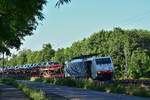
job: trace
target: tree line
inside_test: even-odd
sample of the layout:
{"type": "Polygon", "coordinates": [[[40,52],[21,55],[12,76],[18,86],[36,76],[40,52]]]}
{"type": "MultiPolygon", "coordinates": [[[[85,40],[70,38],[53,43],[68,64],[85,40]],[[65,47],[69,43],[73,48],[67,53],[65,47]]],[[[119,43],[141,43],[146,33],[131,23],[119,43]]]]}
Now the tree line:
{"type": "MultiPolygon", "coordinates": [[[[30,49],[26,49],[21,51],[16,55],[12,55],[10,60],[6,59],[5,60],[5,64],[9,66],[21,65],[25,64],[38,63],[45,61],[49,61],[52,60],[57,61],[62,64],[66,61],[72,58],[77,56],[93,54],[97,54],[100,56],[110,56],[112,57],[115,71],[115,77],[118,78],[135,78],[146,77],[150,77],[150,31],[146,30],[139,30],[135,29],[131,30],[126,30],[119,28],[113,28],[115,29],[109,31],[103,30],[93,34],[89,37],[79,41],[74,42],[70,47],[65,48],[61,48],[57,50],[53,49],[50,43],[46,44],[44,44],[42,50],[36,51],[31,51],[30,49]]],[[[0,61],[1,66],[2,65],[2,61],[0,61]]]]}

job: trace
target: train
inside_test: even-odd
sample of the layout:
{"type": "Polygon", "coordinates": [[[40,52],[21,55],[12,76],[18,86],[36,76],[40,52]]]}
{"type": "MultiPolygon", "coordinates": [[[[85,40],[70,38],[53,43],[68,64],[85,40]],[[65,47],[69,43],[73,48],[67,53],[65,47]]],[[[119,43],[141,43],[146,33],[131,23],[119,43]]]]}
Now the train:
{"type": "Polygon", "coordinates": [[[104,57],[96,56],[90,56],[87,55],[83,56],[75,57],[70,60],[65,62],[65,65],[63,65],[59,63],[54,61],[44,62],[37,64],[27,64],[19,66],[9,67],[11,66],[4,67],[0,67],[0,74],[2,77],[2,75],[6,77],[36,77],[53,78],[63,78],[67,77],[74,78],[87,78],[107,80],[111,80],[113,77],[114,69],[112,61],[112,58],[109,56],[104,57]]]}
{"type": "Polygon", "coordinates": [[[85,56],[80,56],[82,57],[77,57],[72,59],[72,60],[65,62],[66,64],[64,65],[66,65],[64,69],[65,77],[80,78],[89,78],[96,79],[107,80],[111,80],[113,77],[114,69],[112,61],[112,58],[109,56],[104,57],[96,56],[89,57],[85,56]]]}

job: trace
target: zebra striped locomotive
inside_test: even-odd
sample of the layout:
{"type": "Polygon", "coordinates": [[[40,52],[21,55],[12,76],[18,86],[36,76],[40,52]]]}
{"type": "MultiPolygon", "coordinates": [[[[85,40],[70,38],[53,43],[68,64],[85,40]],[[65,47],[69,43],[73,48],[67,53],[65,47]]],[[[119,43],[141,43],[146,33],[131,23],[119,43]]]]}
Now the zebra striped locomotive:
{"type": "Polygon", "coordinates": [[[89,77],[93,79],[100,79],[107,80],[111,80],[113,76],[113,68],[114,70],[112,60],[110,56],[106,57],[100,57],[94,56],[92,57],[79,57],[66,62],[66,64],[64,69],[65,77],[81,78],[89,78],[89,77]]]}

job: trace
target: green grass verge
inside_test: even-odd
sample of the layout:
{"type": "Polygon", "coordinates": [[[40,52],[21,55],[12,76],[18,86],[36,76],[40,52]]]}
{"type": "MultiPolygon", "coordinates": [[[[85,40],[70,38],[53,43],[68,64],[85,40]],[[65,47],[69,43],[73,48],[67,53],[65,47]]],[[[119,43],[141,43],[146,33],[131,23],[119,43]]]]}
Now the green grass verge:
{"type": "Polygon", "coordinates": [[[18,87],[19,88],[28,96],[32,99],[35,100],[48,100],[48,98],[47,98],[45,93],[41,90],[34,89],[30,88],[23,84],[19,84],[18,87]]]}
{"type": "Polygon", "coordinates": [[[78,80],[62,78],[58,79],[60,78],[54,79],[56,78],[51,79],[37,78],[31,80],[34,81],[35,81],[47,83],[56,85],[60,85],[74,87],[88,89],[94,90],[107,92],[110,93],[118,93],[122,94],[131,95],[145,97],[150,97],[150,86],[146,86],[142,84],[140,85],[133,85],[129,84],[127,85],[118,83],[114,83],[100,84],[97,82],[98,83],[91,81],[93,80],[78,80]]]}

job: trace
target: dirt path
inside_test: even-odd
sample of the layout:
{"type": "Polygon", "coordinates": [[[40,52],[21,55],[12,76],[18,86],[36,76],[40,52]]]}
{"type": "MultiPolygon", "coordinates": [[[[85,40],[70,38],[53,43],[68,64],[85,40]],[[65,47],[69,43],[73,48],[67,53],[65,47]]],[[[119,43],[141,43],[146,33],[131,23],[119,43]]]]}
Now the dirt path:
{"type": "Polygon", "coordinates": [[[11,86],[2,84],[0,84],[0,100],[29,100],[27,96],[20,90],[11,86]]]}

